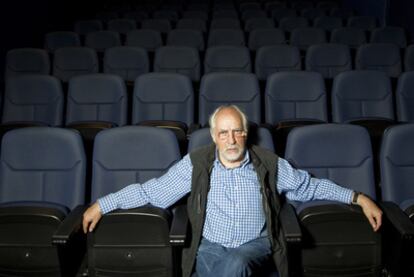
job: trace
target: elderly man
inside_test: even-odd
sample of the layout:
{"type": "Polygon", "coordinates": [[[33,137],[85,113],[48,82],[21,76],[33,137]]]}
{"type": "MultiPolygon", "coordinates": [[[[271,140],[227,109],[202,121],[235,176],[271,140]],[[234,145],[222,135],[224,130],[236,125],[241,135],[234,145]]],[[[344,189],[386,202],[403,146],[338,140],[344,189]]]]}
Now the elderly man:
{"type": "Polygon", "coordinates": [[[328,180],[313,178],[305,171],[294,169],[287,161],[268,151],[255,146],[247,146],[246,141],[248,132],[246,116],[235,106],[220,106],[210,117],[210,129],[214,145],[201,148],[187,155],[164,175],[141,184],[133,184],[117,192],[101,198],[84,213],[83,224],[84,232],[91,232],[104,214],[116,209],[129,209],[149,203],[159,207],[168,207],[184,196],[189,194],[187,203],[192,230],[191,246],[183,251],[183,276],[189,276],[194,270],[198,276],[250,276],[272,259],[272,255],[280,276],[287,276],[286,248],[277,218],[280,205],[280,194],[284,194],[288,199],[298,201],[307,201],[315,199],[333,200],[345,203],[355,203],[361,206],[374,231],[380,229],[382,213],[375,203],[366,196],[340,186],[328,180]]]}

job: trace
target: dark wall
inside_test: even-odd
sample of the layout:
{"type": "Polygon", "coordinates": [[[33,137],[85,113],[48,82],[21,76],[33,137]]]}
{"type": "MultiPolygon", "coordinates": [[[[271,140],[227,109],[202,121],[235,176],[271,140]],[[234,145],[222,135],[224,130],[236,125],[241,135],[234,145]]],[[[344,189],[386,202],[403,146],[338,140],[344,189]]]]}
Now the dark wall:
{"type": "Polygon", "coordinates": [[[389,0],[389,13],[388,20],[390,25],[395,25],[404,27],[408,31],[411,43],[414,42],[414,0],[389,0]]]}

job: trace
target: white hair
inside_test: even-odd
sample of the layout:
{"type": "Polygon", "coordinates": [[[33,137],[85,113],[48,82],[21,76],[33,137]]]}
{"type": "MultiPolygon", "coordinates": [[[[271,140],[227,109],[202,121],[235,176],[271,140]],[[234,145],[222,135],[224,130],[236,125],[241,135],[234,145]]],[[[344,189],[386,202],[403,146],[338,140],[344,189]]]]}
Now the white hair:
{"type": "Polygon", "coordinates": [[[210,132],[213,136],[213,131],[216,126],[216,117],[217,115],[221,110],[229,108],[235,110],[240,116],[242,120],[243,129],[247,134],[248,130],[248,122],[247,117],[240,109],[240,108],[235,105],[223,105],[221,106],[220,106],[210,115],[209,120],[210,132]]]}

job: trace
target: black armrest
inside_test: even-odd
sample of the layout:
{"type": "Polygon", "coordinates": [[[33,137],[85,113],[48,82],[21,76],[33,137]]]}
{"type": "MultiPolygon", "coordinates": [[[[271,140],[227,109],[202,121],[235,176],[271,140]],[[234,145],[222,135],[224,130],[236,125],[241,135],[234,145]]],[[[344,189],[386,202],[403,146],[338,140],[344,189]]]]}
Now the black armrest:
{"type": "Polygon", "coordinates": [[[82,224],[83,214],[88,207],[81,205],[73,209],[64,220],[60,225],[52,237],[52,245],[66,245],[70,240],[73,235],[78,232],[82,230],[82,224]]]}
{"type": "Polygon", "coordinates": [[[383,211],[385,218],[390,222],[391,226],[395,228],[403,240],[414,240],[414,225],[406,214],[401,210],[399,206],[392,202],[379,202],[378,204],[383,211]]]}
{"type": "Polygon", "coordinates": [[[293,206],[288,203],[284,203],[281,209],[279,216],[281,227],[284,233],[286,241],[289,243],[300,243],[302,240],[302,234],[300,226],[293,206]]]}
{"type": "Polygon", "coordinates": [[[188,220],[187,209],[186,205],[179,205],[173,209],[173,219],[171,224],[170,233],[170,241],[171,245],[176,246],[183,246],[186,240],[187,231],[188,227],[188,220]]]}

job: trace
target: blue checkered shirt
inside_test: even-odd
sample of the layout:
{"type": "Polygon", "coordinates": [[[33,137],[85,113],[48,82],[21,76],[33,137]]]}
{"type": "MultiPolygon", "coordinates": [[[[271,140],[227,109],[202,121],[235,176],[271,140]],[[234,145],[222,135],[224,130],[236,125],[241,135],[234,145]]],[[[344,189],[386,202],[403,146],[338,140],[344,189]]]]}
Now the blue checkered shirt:
{"type": "MultiPolygon", "coordinates": [[[[265,224],[265,217],[262,206],[262,200],[259,182],[248,152],[246,152],[245,158],[239,167],[231,169],[225,168],[216,156],[212,170],[210,182],[210,190],[208,195],[206,217],[203,230],[203,237],[212,242],[218,243],[226,247],[235,248],[260,236],[265,224]]],[[[149,204],[164,208],[168,207],[191,191],[192,162],[187,154],[183,159],[170,168],[167,173],[158,178],[152,179],[142,184],[132,184],[117,192],[98,199],[99,205],[103,214],[116,209],[127,209],[149,204]]],[[[325,179],[312,178],[306,171],[295,169],[284,159],[279,158],[278,164],[277,189],[280,194],[284,193],[288,199],[301,202],[316,199],[333,200],[350,204],[352,196],[352,190],[341,187],[330,181],[325,179]]]]}

